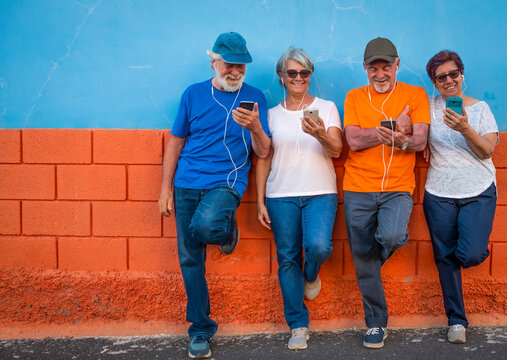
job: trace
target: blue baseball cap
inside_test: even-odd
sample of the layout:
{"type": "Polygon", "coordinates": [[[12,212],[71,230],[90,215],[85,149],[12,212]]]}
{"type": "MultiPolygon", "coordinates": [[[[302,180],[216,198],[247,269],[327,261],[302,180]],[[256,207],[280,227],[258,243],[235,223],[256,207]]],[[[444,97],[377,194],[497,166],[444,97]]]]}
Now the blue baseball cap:
{"type": "Polygon", "coordinates": [[[212,51],[220,55],[225,62],[233,64],[246,64],[252,62],[252,58],[246,46],[246,42],[244,38],[238,33],[234,32],[227,32],[219,35],[213,47],[212,51]]]}

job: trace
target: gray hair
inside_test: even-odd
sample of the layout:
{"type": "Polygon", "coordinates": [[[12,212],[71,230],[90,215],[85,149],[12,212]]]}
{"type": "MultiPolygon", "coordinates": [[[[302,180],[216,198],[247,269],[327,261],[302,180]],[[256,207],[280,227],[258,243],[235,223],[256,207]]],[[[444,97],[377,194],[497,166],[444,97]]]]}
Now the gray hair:
{"type": "Polygon", "coordinates": [[[212,51],[208,50],[207,49],[207,53],[210,58],[213,62],[213,60],[218,60],[222,59],[221,55],[212,51]]]}
{"type": "Polygon", "coordinates": [[[306,68],[304,69],[310,70],[313,74],[314,70],[314,66],[309,56],[305,51],[300,48],[296,48],[291,46],[288,50],[283,53],[278,62],[276,66],[276,73],[285,72],[287,69],[287,61],[292,59],[298,62],[306,68]]]}

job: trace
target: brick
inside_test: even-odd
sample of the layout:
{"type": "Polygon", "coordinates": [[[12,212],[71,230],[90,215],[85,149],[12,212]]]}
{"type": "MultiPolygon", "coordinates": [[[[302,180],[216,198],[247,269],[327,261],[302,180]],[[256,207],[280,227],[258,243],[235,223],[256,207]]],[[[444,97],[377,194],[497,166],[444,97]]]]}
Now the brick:
{"type": "Polygon", "coordinates": [[[170,217],[162,217],[163,221],[163,237],[176,237],[177,235],[176,225],[174,213],[172,213],[170,217]]]}
{"type": "Polygon", "coordinates": [[[406,245],[396,251],[387,261],[383,267],[381,272],[383,276],[387,276],[398,281],[409,282],[414,281],[416,273],[416,266],[417,244],[418,243],[409,241],[406,245]]]}
{"type": "Polygon", "coordinates": [[[26,235],[79,235],[83,236],[90,235],[90,204],[86,202],[54,201],[22,201],[22,233],[26,235]]]}
{"type": "Polygon", "coordinates": [[[492,232],[490,239],[491,241],[496,242],[496,241],[505,242],[507,241],[507,207],[501,206],[497,206],[496,209],[492,232]]]}
{"type": "Polygon", "coordinates": [[[7,234],[11,235],[20,234],[21,227],[20,222],[21,218],[20,213],[20,201],[0,201],[0,234],[7,234]]]}
{"type": "MultiPolygon", "coordinates": [[[[491,262],[491,254],[483,263],[477,266],[471,267],[466,269],[462,269],[462,275],[464,280],[468,279],[479,278],[489,278],[490,276],[491,262]]],[[[491,244],[489,247],[490,253],[491,251],[491,244]]]]}
{"type": "Polygon", "coordinates": [[[338,158],[333,158],[333,162],[335,167],[343,167],[344,164],[348,156],[349,147],[347,142],[345,136],[342,137],[343,145],[342,152],[338,158]]]}
{"type": "Polygon", "coordinates": [[[162,172],[162,167],[158,165],[132,165],[128,167],[128,199],[133,200],[158,200],[160,193],[160,188],[162,172]]]}
{"type": "Polygon", "coordinates": [[[417,243],[418,247],[417,276],[421,278],[431,280],[438,281],[438,272],[435,263],[434,259],[432,246],[431,242],[427,241],[420,241],[417,243]]]}
{"type": "Polygon", "coordinates": [[[333,250],[331,254],[322,266],[320,272],[321,278],[325,278],[334,279],[337,277],[341,277],[343,272],[343,251],[344,241],[340,240],[336,240],[332,242],[333,250]]]}
{"type": "Polygon", "coordinates": [[[269,240],[259,239],[249,239],[241,238],[235,251],[230,255],[223,255],[220,251],[218,246],[208,246],[206,269],[208,273],[233,274],[247,273],[256,274],[266,274],[270,273],[270,245],[269,240]]]}
{"type": "Polygon", "coordinates": [[[430,240],[430,237],[425,218],[423,210],[422,205],[414,205],[413,207],[408,226],[409,232],[409,236],[411,240],[430,240]]]}
{"type": "Polygon", "coordinates": [[[497,168],[506,168],[507,166],[507,133],[503,132],[499,132],[500,142],[495,149],[492,159],[493,162],[497,168]]]}
{"type": "Polygon", "coordinates": [[[24,129],[22,133],[23,162],[28,163],[56,163],[60,164],[67,163],[91,163],[91,130],[81,129],[24,129]]]}
{"type": "Polygon", "coordinates": [[[343,191],[343,186],[344,168],[342,167],[335,167],[336,179],[337,183],[338,195],[338,202],[339,204],[343,204],[343,196],[344,198],[343,191]]]}
{"type": "Polygon", "coordinates": [[[418,197],[417,201],[418,205],[423,203],[425,190],[425,185],[427,174],[428,169],[426,168],[421,168],[419,169],[415,169],[417,170],[416,175],[416,180],[417,186],[415,191],[416,191],[418,197]]]}
{"type": "Polygon", "coordinates": [[[155,202],[94,202],[92,207],[93,219],[93,234],[100,236],[139,236],[143,237],[147,236],[160,237],[162,228],[161,223],[161,216],[158,210],[158,204],[155,202]]]}
{"type": "Polygon", "coordinates": [[[332,235],[333,239],[347,239],[346,222],[345,223],[344,206],[342,205],[338,205],[337,210],[334,227],[333,226],[333,231],[332,235]]]}
{"type": "Polygon", "coordinates": [[[59,165],[57,168],[57,197],[60,199],[66,199],[79,200],[83,199],[92,200],[126,200],[126,170],[124,166],[114,165],[59,165]]]}
{"type": "Polygon", "coordinates": [[[278,270],[278,266],[276,249],[276,245],[274,241],[274,239],[270,239],[270,273],[273,274],[277,275],[278,270]]]}
{"type": "Polygon", "coordinates": [[[0,129],[0,163],[19,163],[21,160],[21,130],[0,129]]]}
{"type": "Polygon", "coordinates": [[[238,207],[237,214],[237,218],[238,224],[240,231],[240,236],[246,238],[257,238],[270,239],[273,237],[272,232],[263,227],[257,220],[257,207],[256,203],[243,203],[238,207]]]}
{"type": "Polygon", "coordinates": [[[89,238],[75,237],[58,238],[59,270],[80,271],[127,271],[127,239],[123,238],[99,238],[95,237],[89,238]]]}
{"type": "Polygon", "coordinates": [[[57,269],[57,258],[56,239],[52,237],[16,237],[4,236],[0,238],[0,267],[5,268],[9,267],[24,268],[53,269],[57,269]]]}
{"type": "Polygon", "coordinates": [[[163,132],[156,130],[93,130],[93,159],[95,163],[144,164],[162,164],[162,150],[163,132]]]}
{"type": "Polygon", "coordinates": [[[496,279],[502,279],[507,282],[507,271],[504,269],[507,269],[507,243],[492,243],[491,267],[492,271],[492,276],[496,279]]]}
{"type": "Polygon", "coordinates": [[[496,177],[497,179],[497,193],[498,197],[497,201],[497,205],[507,205],[507,169],[497,169],[496,177]]]}
{"type": "Polygon", "coordinates": [[[55,173],[54,166],[50,165],[26,165],[22,164],[16,165],[0,165],[0,199],[38,199],[45,200],[54,199],[55,195],[55,173]]]}
{"type": "Polygon", "coordinates": [[[146,272],[161,271],[171,272],[175,273],[180,272],[177,247],[177,242],[175,238],[129,238],[129,270],[146,272]]]}
{"type": "Polygon", "coordinates": [[[255,178],[256,174],[255,169],[256,171],[255,165],[252,164],[252,166],[249,172],[248,177],[248,185],[246,190],[242,198],[242,202],[250,202],[255,203],[257,202],[257,198],[256,183],[255,178]]]}

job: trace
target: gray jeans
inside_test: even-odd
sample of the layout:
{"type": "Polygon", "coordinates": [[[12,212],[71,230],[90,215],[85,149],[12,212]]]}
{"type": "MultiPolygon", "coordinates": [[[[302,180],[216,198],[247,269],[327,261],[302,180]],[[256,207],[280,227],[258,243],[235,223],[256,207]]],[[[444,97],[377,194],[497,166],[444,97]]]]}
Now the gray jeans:
{"type": "Polygon", "coordinates": [[[366,324],[368,328],[377,327],[386,327],[388,318],[387,307],[380,271],[381,267],[394,252],[408,242],[408,224],[413,204],[412,196],[407,192],[371,192],[365,193],[344,191],[344,208],[348,239],[355,266],[357,279],[362,297],[366,324]]]}

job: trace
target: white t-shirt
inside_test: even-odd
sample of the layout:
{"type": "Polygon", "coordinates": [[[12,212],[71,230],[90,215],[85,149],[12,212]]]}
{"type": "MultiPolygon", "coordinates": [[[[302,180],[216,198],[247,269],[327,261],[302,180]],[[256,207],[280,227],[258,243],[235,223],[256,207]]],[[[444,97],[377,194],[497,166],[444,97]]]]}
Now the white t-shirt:
{"type": "MultiPolygon", "coordinates": [[[[337,193],[336,176],[332,160],[318,140],[303,131],[301,127],[301,118],[303,118],[303,110],[295,111],[289,111],[279,105],[268,110],[268,122],[274,153],[271,168],[266,187],[266,196],[269,198],[299,196],[306,196],[337,193]]],[[[318,108],[320,116],[324,122],[326,130],[330,127],[336,127],[341,129],[340,119],[337,108],[333,102],[320,99],[316,97],[309,108],[318,108]]]]}
{"type": "MultiPolygon", "coordinates": [[[[430,97],[431,126],[429,132],[429,144],[431,152],[430,166],[428,171],[425,188],[430,194],[441,197],[456,198],[466,198],[476,196],[482,193],[494,182],[496,183],[495,168],[491,159],[480,159],[473,151],[461,134],[444,124],[442,111],[445,107],[445,102],[442,96],[430,97]]],[[[498,127],[489,106],[482,100],[473,105],[465,107],[469,123],[480,136],[490,133],[498,133],[498,127]]]]}

